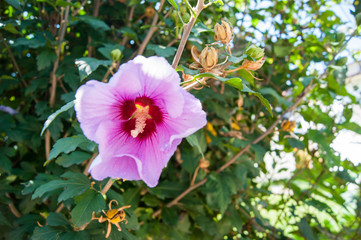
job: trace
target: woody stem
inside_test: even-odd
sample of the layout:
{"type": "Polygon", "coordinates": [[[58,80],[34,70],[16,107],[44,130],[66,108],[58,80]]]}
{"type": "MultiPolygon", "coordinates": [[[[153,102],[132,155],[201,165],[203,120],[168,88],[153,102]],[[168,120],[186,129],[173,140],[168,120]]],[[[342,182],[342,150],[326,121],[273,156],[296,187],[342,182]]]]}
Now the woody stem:
{"type": "Polygon", "coordinates": [[[185,46],[188,38],[197,18],[201,12],[205,7],[204,2],[204,0],[198,0],[197,3],[197,4],[194,10],[195,14],[191,13],[191,17],[188,23],[183,26],[184,31],[179,45],[175,56],[173,60],[172,67],[175,68],[176,68],[178,64],[185,46]]]}

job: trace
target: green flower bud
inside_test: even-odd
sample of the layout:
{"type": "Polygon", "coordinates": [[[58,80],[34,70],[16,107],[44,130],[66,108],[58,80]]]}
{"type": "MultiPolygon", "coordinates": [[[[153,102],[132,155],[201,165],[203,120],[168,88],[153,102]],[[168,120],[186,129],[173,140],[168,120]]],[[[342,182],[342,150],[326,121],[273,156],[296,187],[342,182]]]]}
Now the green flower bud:
{"type": "Polygon", "coordinates": [[[264,49],[256,46],[253,44],[247,48],[245,52],[248,56],[250,56],[256,60],[258,60],[264,57],[264,49]]]}
{"type": "Polygon", "coordinates": [[[343,42],[344,41],[346,36],[345,35],[344,33],[340,32],[336,34],[336,42],[343,42]]]}
{"type": "Polygon", "coordinates": [[[110,55],[113,61],[117,61],[121,60],[122,56],[122,52],[118,49],[115,49],[111,51],[110,55]]]}
{"type": "Polygon", "coordinates": [[[336,60],[336,65],[341,66],[342,66],[346,65],[347,61],[347,57],[342,57],[336,60]]]}

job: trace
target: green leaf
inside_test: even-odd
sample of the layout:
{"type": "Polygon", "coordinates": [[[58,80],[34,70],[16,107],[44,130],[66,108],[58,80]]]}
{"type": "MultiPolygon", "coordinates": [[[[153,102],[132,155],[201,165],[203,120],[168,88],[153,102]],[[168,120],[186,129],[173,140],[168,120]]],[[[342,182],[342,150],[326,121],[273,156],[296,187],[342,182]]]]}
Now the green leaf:
{"type": "Polygon", "coordinates": [[[74,198],[75,203],[76,205],[71,212],[72,217],[72,221],[76,227],[80,227],[91,220],[92,214],[94,212],[99,212],[105,208],[105,201],[103,197],[100,193],[95,191],[91,189],[90,189],[81,195],[74,198]]]}
{"type": "Polygon", "coordinates": [[[305,144],[301,141],[297,140],[299,139],[291,138],[287,138],[288,144],[293,148],[303,149],[305,148],[305,144]]]}
{"type": "Polygon", "coordinates": [[[178,1],[172,0],[168,0],[168,2],[172,5],[175,10],[179,11],[179,6],[177,2],[178,1]]]}
{"type": "Polygon", "coordinates": [[[6,25],[1,28],[13,34],[20,34],[20,32],[15,28],[13,24],[9,23],[6,24],[6,25]]]}
{"type": "Polygon", "coordinates": [[[307,222],[305,218],[302,218],[300,222],[298,223],[297,224],[301,233],[305,238],[305,239],[310,240],[317,240],[317,239],[312,230],[312,229],[307,222]]]}
{"type": "Polygon", "coordinates": [[[260,89],[260,93],[264,95],[268,95],[267,94],[272,96],[281,104],[287,107],[291,106],[292,104],[292,103],[286,100],[280,95],[279,94],[277,91],[272,88],[268,87],[264,88],[262,88],[260,89]]]}
{"type": "Polygon", "coordinates": [[[112,29],[103,21],[98,18],[93,17],[88,15],[82,15],[84,16],[80,16],[74,17],[74,22],[71,24],[77,24],[78,21],[81,21],[87,24],[95,30],[98,31],[107,31],[112,29]]]}
{"type": "Polygon", "coordinates": [[[155,52],[158,56],[167,57],[174,56],[175,53],[177,49],[174,47],[168,47],[160,45],[150,44],[148,44],[147,47],[147,49],[150,49],[155,51],[155,52]]]}
{"type": "Polygon", "coordinates": [[[244,60],[247,56],[246,54],[241,55],[243,56],[237,57],[232,55],[231,57],[230,55],[228,60],[231,62],[235,63],[235,64],[240,62],[244,60]]]}
{"type": "Polygon", "coordinates": [[[40,71],[52,65],[52,62],[55,62],[57,58],[57,56],[54,50],[50,49],[46,49],[46,50],[41,51],[39,55],[38,54],[36,58],[37,60],[37,65],[38,71],[40,71]]]}
{"type": "Polygon", "coordinates": [[[69,154],[63,154],[59,157],[57,158],[55,162],[59,165],[67,168],[74,164],[80,164],[84,162],[86,160],[91,158],[91,154],[84,152],[76,151],[69,154]]]}
{"type": "Polygon", "coordinates": [[[356,14],[355,18],[357,26],[360,26],[361,24],[361,12],[358,12],[360,13],[356,14]]]}
{"type": "Polygon", "coordinates": [[[77,59],[75,63],[77,64],[79,70],[80,80],[82,81],[100,66],[102,66],[109,67],[112,63],[112,61],[110,60],[100,60],[93,58],[88,57],[85,57],[77,59]]]}
{"type": "Polygon", "coordinates": [[[206,25],[201,22],[197,23],[196,23],[192,29],[191,32],[195,34],[199,34],[203,32],[211,32],[213,31],[206,26],[206,25]]]}
{"type": "Polygon", "coordinates": [[[54,180],[39,186],[35,191],[33,195],[32,194],[32,199],[34,199],[38,197],[42,197],[45,193],[53,191],[60,188],[64,188],[66,186],[66,182],[64,180],[60,180],[54,180]]]}
{"type": "Polygon", "coordinates": [[[87,240],[91,239],[88,232],[86,231],[71,231],[73,232],[69,232],[63,233],[61,234],[59,240],[75,240],[73,239],[80,240],[87,240]]]}
{"type": "Polygon", "coordinates": [[[185,190],[186,187],[184,183],[182,182],[173,182],[165,181],[158,184],[157,187],[148,189],[150,193],[154,194],[155,195],[161,199],[169,198],[173,198],[176,197],[185,190]]]}
{"type": "Polygon", "coordinates": [[[113,50],[117,49],[121,51],[125,50],[124,49],[124,46],[117,44],[111,44],[105,43],[104,42],[103,47],[99,48],[98,50],[102,55],[110,60],[112,60],[111,53],[113,50]]]}
{"type": "Polygon", "coordinates": [[[21,4],[19,0],[6,0],[6,2],[15,8],[19,10],[21,10],[21,4]]]}
{"type": "Polygon", "coordinates": [[[241,91],[251,93],[259,98],[262,104],[264,105],[271,115],[273,118],[273,114],[272,111],[271,106],[267,99],[266,99],[259,93],[252,90],[245,85],[243,85],[244,89],[241,91]]]}
{"type": "Polygon", "coordinates": [[[69,137],[60,139],[55,143],[51,151],[50,152],[48,161],[55,158],[61,153],[68,153],[73,151],[81,144],[87,142],[91,142],[83,135],[79,135],[77,136],[69,137]]]}
{"type": "Polygon", "coordinates": [[[243,89],[242,79],[238,78],[234,78],[230,79],[224,82],[227,84],[239,90],[240,91],[244,90],[243,89]]]}
{"type": "Polygon", "coordinates": [[[169,208],[165,206],[165,207],[162,208],[162,220],[167,224],[173,226],[177,225],[178,221],[178,216],[177,212],[174,207],[169,208]]]}
{"type": "Polygon", "coordinates": [[[63,106],[55,112],[49,116],[45,122],[40,135],[42,136],[44,132],[55,119],[59,114],[68,110],[74,106],[75,102],[76,101],[71,101],[63,106]]]}
{"type": "Polygon", "coordinates": [[[59,238],[59,234],[63,232],[62,231],[57,229],[55,229],[49,226],[45,226],[41,227],[36,227],[33,234],[31,239],[34,240],[45,240],[43,239],[50,240],[56,240],[59,238]]]}
{"type": "Polygon", "coordinates": [[[49,215],[46,219],[49,226],[65,226],[70,224],[70,223],[65,217],[65,216],[59,213],[53,213],[53,212],[49,214],[49,215]]]}
{"type": "Polygon", "coordinates": [[[88,177],[81,173],[77,173],[71,172],[69,171],[62,175],[62,177],[67,178],[67,180],[65,180],[66,186],[65,190],[60,194],[58,198],[58,202],[60,202],[68,199],[81,194],[87,190],[91,187],[91,183],[88,177]]]}
{"type": "Polygon", "coordinates": [[[185,138],[192,147],[196,147],[201,155],[203,159],[204,157],[203,153],[206,151],[207,145],[205,138],[204,131],[201,129],[191,135],[185,138]]]}

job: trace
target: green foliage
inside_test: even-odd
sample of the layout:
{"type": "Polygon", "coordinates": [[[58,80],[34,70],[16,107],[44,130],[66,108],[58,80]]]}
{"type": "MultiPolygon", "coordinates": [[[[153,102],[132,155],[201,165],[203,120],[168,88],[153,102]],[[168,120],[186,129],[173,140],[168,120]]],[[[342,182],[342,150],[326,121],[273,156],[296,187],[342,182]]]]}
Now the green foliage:
{"type": "MultiPolygon", "coordinates": [[[[361,200],[359,191],[361,167],[340,155],[334,148],[335,138],[346,130],[361,135],[361,128],[354,120],[353,107],[360,99],[348,92],[346,77],[348,59],[338,52],[353,31],[330,8],[340,1],[233,1],[229,2],[213,1],[200,13],[190,34],[177,69],[182,79],[182,73],[190,75],[182,86],[200,82],[200,89],[190,91],[200,100],[207,115],[208,126],[183,140],[174,156],[163,170],[159,183],[155,188],[148,188],[143,182],[117,180],[105,195],[100,194],[107,181],[96,181],[84,173],[98,147],[83,135],[73,110],[75,93],[81,84],[91,79],[107,81],[116,70],[116,66],[134,57],[150,29],[155,30],[142,55],[147,56],[157,55],[165,57],[171,64],[176,53],[185,24],[196,15],[196,1],[169,0],[164,3],[163,10],[152,16],[146,14],[146,10],[159,8],[159,0],[101,1],[97,10],[97,1],[4,0],[0,4],[0,63],[0,219],[0,239],[18,240],[25,239],[104,239],[108,222],[91,221],[93,213],[98,217],[108,210],[107,204],[113,199],[119,203],[113,209],[129,205],[125,212],[128,223],[120,222],[121,232],[113,225],[109,239],[329,239],[333,238],[360,239],[361,200]],[[225,61],[233,63],[226,70],[238,69],[227,74],[192,67],[191,45],[201,50],[208,44],[214,43],[214,26],[226,18],[235,28],[230,54],[226,46],[217,43],[212,45],[218,52],[218,65],[225,61]],[[239,69],[246,60],[255,61],[264,56],[266,61],[259,70],[239,69]],[[277,123],[267,136],[262,136],[277,120],[295,122],[295,129],[287,128],[277,123]],[[323,79],[318,65],[329,67],[323,79]],[[333,104],[343,102],[339,111],[335,112],[333,104]],[[61,27],[65,16],[69,16],[65,28],[61,27]],[[301,97],[299,105],[289,109],[301,97]],[[158,16],[158,22],[154,25],[153,16],[158,16]],[[51,77],[54,72],[56,79],[55,86],[51,77]],[[230,160],[235,162],[222,169],[230,160]],[[83,231],[78,229],[89,223],[83,231]],[[304,93],[312,86],[312,91],[304,93]]],[[[353,14],[357,25],[361,24],[360,2],[355,1],[353,14]]],[[[360,53],[356,50],[353,54],[356,60],[360,53]]]]}

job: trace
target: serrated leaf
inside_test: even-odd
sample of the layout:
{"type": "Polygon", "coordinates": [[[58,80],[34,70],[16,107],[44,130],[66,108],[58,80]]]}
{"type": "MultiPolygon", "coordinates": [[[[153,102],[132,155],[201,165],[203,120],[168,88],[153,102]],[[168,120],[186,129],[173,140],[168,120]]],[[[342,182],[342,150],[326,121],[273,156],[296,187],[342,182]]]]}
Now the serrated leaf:
{"type": "Polygon", "coordinates": [[[202,154],[206,151],[207,145],[205,138],[204,131],[201,129],[191,135],[185,138],[192,147],[196,147],[199,152],[204,160],[204,155],[202,154]]]}
{"type": "Polygon", "coordinates": [[[82,15],[84,16],[79,16],[73,19],[76,20],[72,23],[75,24],[78,22],[76,21],[81,21],[87,24],[95,30],[98,31],[107,31],[111,29],[106,23],[98,18],[95,18],[91,16],[87,15],[82,15]]]}
{"type": "Polygon", "coordinates": [[[297,224],[301,233],[305,238],[305,239],[310,240],[316,240],[318,239],[314,234],[311,227],[309,225],[305,219],[306,218],[302,218],[300,222],[297,224]]]}
{"type": "Polygon", "coordinates": [[[67,168],[68,167],[74,164],[80,164],[84,162],[86,160],[91,158],[91,154],[85,152],[75,151],[75,152],[68,154],[63,154],[59,157],[57,158],[55,162],[59,165],[67,168]]]}
{"type": "Polygon", "coordinates": [[[21,10],[21,4],[19,0],[6,0],[6,2],[15,8],[19,10],[21,10]]]}
{"type": "Polygon", "coordinates": [[[74,198],[75,203],[76,205],[71,212],[72,217],[72,221],[76,227],[80,227],[91,220],[92,214],[94,212],[99,212],[105,208],[105,201],[103,197],[100,193],[95,191],[91,189],[90,189],[81,195],[74,198]]]}
{"type": "Polygon", "coordinates": [[[59,238],[58,240],[87,240],[91,239],[88,232],[86,231],[71,231],[73,232],[62,233],[59,238]]]}
{"type": "Polygon", "coordinates": [[[88,57],[85,57],[77,59],[75,63],[77,64],[79,70],[80,80],[82,81],[100,66],[104,66],[107,67],[111,65],[113,61],[109,60],[100,60],[93,58],[88,57]]]}
{"type": "Polygon", "coordinates": [[[91,183],[88,177],[81,173],[67,172],[61,176],[69,179],[65,180],[66,183],[66,187],[64,191],[60,194],[58,198],[58,202],[60,202],[68,199],[81,194],[87,190],[91,187],[91,183]]]}
{"type": "Polygon", "coordinates": [[[34,199],[38,197],[42,197],[45,193],[56,190],[56,189],[63,188],[67,185],[66,184],[64,180],[60,180],[54,180],[49,182],[42,185],[37,188],[32,196],[32,199],[34,199]]]}
{"type": "Polygon", "coordinates": [[[155,53],[159,56],[166,57],[164,58],[169,57],[174,55],[176,51],[176,48],[174,47],[168,47],[160,45],[150,44],[148,44],[147,47],[147,49],[151,49],[151,50],[155,51],[155,53]]]}
{"type": "Polygon", "coordinates": [[[42,51],[41,51],[39,55],[38,54],[36,58],[37,60],[37,65],[38,71],[40,71],[52,65],[52,62],[55,62],[57,58],[57,56],[54,50],[50,49],[46,49],[42,51]]]}
{"type": "Polygon", "coordinates": [[[45,122],[40,135],[42,136],[44,132],[55,119],[59,114],[68,110],[74,106],[75,102],[76,101],[71,101],[63,106],[55,112],[49,116],[45,122]]]}
{"type": "Polygon", "coordinates": [[[46,219],[49,226],[65,226],[70,224],[68,220],[65,217],[65,216],[59,213],[55,213],[53,212],[49,214],[49,215],[46,219]]]}
{"type": "Polygon", "coordinates": [[[45,240],[43,239],[50,240],[56,240],[59,238],[59,234],[63,231],[56,229],[55,229],[49,226],[45,226],[43,227],[36,227],[33,234],[31,239],[34,240],[45,240]]]}
{"type": "Polygon", "coordinates": [[[165,206],[165,207],[162,208],[162,220],[167,224],[173,226],[177,225],[178,221],[178,217],[177,212],[174,208],[169,208],[165,206]]]}
{"type": "Polygon", "coordinates": [[[262,104],[264,105],[271,115],[273,118],[273,115],[270,103],[269,104],[268,100],[263,97],[262,94],[259,93],[252,90],[245,85],[242,86],[244,87],[242,91],[245,92],[251,93],[258,97],[262,104]]]}
{"type": "Polygon", "coordinates": [[[75,136],[64,138],[59,139],[54,145],[50,152],[48,161],[55,158],[61,153],[68,153],[73,151],[81,144],[90,141],[83,135],[79,135],[75,136]]]}

